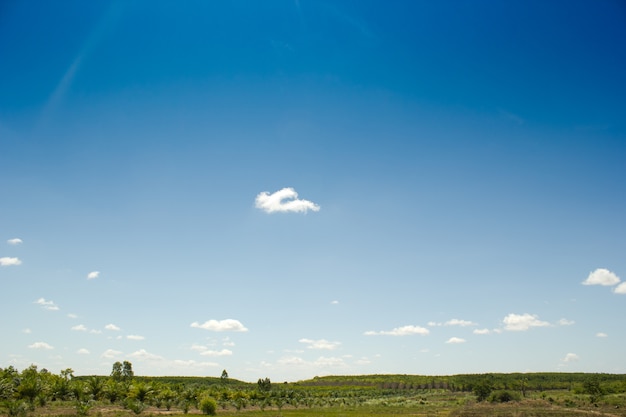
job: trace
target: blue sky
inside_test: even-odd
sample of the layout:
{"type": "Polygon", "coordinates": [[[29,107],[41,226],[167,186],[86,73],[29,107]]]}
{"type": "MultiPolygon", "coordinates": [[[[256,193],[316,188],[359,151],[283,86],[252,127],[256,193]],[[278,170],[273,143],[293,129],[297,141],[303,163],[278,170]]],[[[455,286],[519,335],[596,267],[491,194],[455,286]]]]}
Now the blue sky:
{"type": "Polygon", "coordinates": [[[448,2],[314,1],[229,2],[101,1],[4,1],[0,7],[0,280],[2,290],[0,367],[37,365],[55,372],[70,367],[78,374],[108,374],[116,360],[130,360],[138,375],[220,375],[225,368],[234,379],[294,381],[318,375],[388,373],[429,374],[535,371],[626,372],[623,347],[626,343],[626,163],[626,8],[621,1],[452,1],[448,2]]]}

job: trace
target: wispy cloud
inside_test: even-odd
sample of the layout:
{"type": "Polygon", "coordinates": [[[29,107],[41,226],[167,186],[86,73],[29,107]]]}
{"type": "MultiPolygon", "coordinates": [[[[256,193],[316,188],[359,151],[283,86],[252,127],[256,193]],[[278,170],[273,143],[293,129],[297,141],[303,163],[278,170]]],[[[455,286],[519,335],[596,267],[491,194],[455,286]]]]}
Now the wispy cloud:
{"type": "Polygon", "coordinates": [[[40,306],[44,309],[54,311],[59,310],[59,308],[54,302],[50,300],[46,300],[45,298],[40,298],[34,302],[36,304],[40,306]]]}
{"type": "Polygon", "coordinates": [[[87,274],[87,278],[88,280],[92,280],[98,278],[100,274],[100,272],[98,271],[93,271],[87,274]]]}
{"type": "Polygon", "coordinates": [[[234,353],[231,350],[227,349],[223,349],[218,351],[214,350],[205,350],[201,351],[200,355],[205,356],[209,356],[213,357],[220,356],[230,356],[234,353]]]}
{"type": "Polygon", "coordinates": [[[88,329],[82,324],[81,324],[71,327],[71,330],[76,331],[81,331],[86,332],[88,329]]]}
{"type": "Polygon", "coordinates": [[[491,333],[491,331],[490,330],[485,328],[486,329],[474,329],[473,332],[474,334],[481,335],[486,335],[491,333]]]}
{"type": "Polygon", "coordinates": [[[524,331],[528,330],[532,327],[543,327],[551,325],[547,322],[539,320],[537,316],[526,313],[521,315],[511,313],[502,320],[505,325],[505,329],[511,331],[524,331]]]}
{"type": "Polygon", "coordinates": [[[193,322],[190,327],[220,332],[224,331],[241,332],[247,332],[248,330],[240,321],[232,319],[227,319],[223,320],[209,320],[201,324],[197,322],[193,322]]]}
{"type": "Polygon", "coordinates": [[[342,343],[338,342],[334,342],[328,341],[324,339],[314,340],[304,338],[299,340],[300,344],[301,343],[307,344],[309,349],[328,350],[334,350],[342,343]]]}
{"type": "Polygon", "coordinates": [[[156,360],[158,361],[163,360],[163,357],[146,351],[145,349],[141,349],[139,350],[134,352],[129,355],[129,357],[136,359],[143,360],[156,360]]]}
{"type": "Polygon", "coordinates": [[[112,359],[117,357],[120,356],[123,352],[112,349],[108,349],[100,356],[103,358],[108,359],[112,359]]]}
{"type": "Polygon", "coordinates": [[[423,327],[412,325],[407,325],[400,327],[387,331],[367,331],[363,334],[367,336],[384,335],[395,336],[399,336],[416,335],[414,334],[423,335],[427,335],[431,332],[429,330],[423,327]]]}
{"type": "Polygon", "coordinates": [[[145,337],[144,336],[136,335],[127,335],[126,338],[130,340],[141,341],[145,339],[145,337]]]}
{"type": "Polygon", "coordinates": [[[620,282],[620,278],[616,274],[612,272],[607,269],[602,268],[598,268],[590,273],[585,281],[582,282],[583,285],[591,285],[612,286],[617,284],[620,282]]]}
{"type": "Polygon", "coordinates": [[[262,192],[258,194],[255,200],[255,206],[267,213],[284,212],[301,212],[305,213],[309,210],[316,212],[320,210],[320,206],[308,200],[298,199],[298,193],[292,188],[284,188],[271,194],[268,192],[262,192]]]}
{"type": "Polygon", "coordinates": [[[451,344],[461,344],[466,342],[466,340],[458,337],[452,337],[449,339],[444,343],[451,344]]]}
{"type": "Polygon", "coordinates": [[[115,331],[119,331],[122,329],[116,325],[111,323],[104,326],[105,329],[108,330],[115,331]]]}
{"type": "Polygon", "coordinates": [[[33,349],[39,349],[50,350],[54,349],[54,347],[45,342],[36,342],[28,346],[28,348],[33,349]]]}
{"type": "Polygon", "coordinates": [[[557,323],[558,325],[563,326],[567,326],[574,325],[575,323],[575,321],[562,318],[557,323]]]}
{"type": "Polygon", "coordinates": [[[23,243],[22,239],[18,238],[15,238],[7,240],[7,243],[10,245],[18,245],[23,243]]]}
{"type": "Polygon", "coordinates": [[[609,336],[606,333],[602,332],[598,332],[597,334],[596,332],[596,337],[601,338],[605,338],[609,336]]]}
{"type": "Polygon", "coordinates": [[[578,361],[580,359],[578,355],[574,353],[567,353],[565,357],[562,360],[562,362],[566,363],[578,361]]]}
{"type": "Polygon", "coordinates": [[[90,351],[84,348],[80,348],[82,349],[78,349],[76,353],[80,355],[86,355],[90,354],[90,351]]]}
{"type": "Polygon", "coordinates": [[[476,326],[477,324],[471,321],[464,320],[458,319],[452,319],[442,323],[440,322],[434,322],[432,321],[428,323],[428,326],[434,327],[437,326],[459,326],[461,327],[476,326]]]}
{"type": "Polygon", "coordinates": [[[22,261],[19,258],[15,257],[1,257],[0,260],[0,266],[14,266],[21,265],[22,261]]]}

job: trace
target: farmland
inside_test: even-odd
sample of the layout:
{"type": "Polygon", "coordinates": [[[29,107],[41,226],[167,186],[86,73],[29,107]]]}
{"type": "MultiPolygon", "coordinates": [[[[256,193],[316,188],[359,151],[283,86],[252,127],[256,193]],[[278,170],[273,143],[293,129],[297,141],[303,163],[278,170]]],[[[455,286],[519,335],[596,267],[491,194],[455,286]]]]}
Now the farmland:
{"type": "Polygon", "coordinates": [[[55,374],[32,366],[21,371],[13,368],[0,369],[0,385],[1,413],[9,417],[41,416],[46,417],[69,416],[120,417],[198,414],[233,416],[243,414],[247,417],[351,417],[372,415],[381,416],[439,416],[462,417],[489,416],[626,416],[626,375],[611,374],[559,373],[484,374],[439,376],[399,375],[328,376],[295,382],[273,382],[268,378],[261,378],[255,383],[230,379],[225,369],[221,377],[158,377],[134,376],[131,363],[115,364],[110,376],[75,376],[70,368],[55,374]]]}

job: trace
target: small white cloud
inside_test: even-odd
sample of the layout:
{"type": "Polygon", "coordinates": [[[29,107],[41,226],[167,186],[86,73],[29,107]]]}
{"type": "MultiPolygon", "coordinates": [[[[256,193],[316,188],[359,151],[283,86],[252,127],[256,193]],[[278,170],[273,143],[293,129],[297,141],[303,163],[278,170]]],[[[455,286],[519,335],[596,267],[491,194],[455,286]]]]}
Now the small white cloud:
{"type": "Polygon", "coordinates": [[[26,328],[22,330],[22,333],[29,334],[33,333],[32,332],[30,328],[26,328]]]}
{"type": "Polygon", "coordinates": [[[305,362],[302,358],[293,356],[291,357],[285,357],[278,360],[277,362],[284,365],[301,365],[305,364],[305,362]]]}
{"type": "Polygon", "coordinates": [[[284,188],[270,195],[268,192],[262,192],[258,194],[255,200],[255,206],[267,213],[282,212],[302,212],[306,213],[309,210],[316,212],[320,210],[320,206],[310,201],[298,199],[298,193],[292,188],[284,188]]]}
{"type": "Polygon", "coordinates": [[[452,319],[444,323],[445,326],[459,326],[463,327],[474,326],[477,324],[470,321],[457,319],[452,319]]]}
{"type": "Polygon", "coordinates": [[[206,351],[208,348],[205,346],[196,344],[192,344],[191,348],[189,349],[196,351],[201,351],[199,352],[206,351]]]}
{"type": "Polygon", "coordinates": [[[338,342],[331,342],[324,339],[314,340],[304,338],[299,340],[300,344],[301,343],[307,344],[309,349],[330,350],[334,350],[342,343],[338,342]]]}
{"type": "Polygon", "coordinates": [[[606,269],[602,268],[598,268],[590,273],[585,281],[582,282],[583,285],[593,285],[612,286],[617,284],[620,282],[620,278],[612,272],[606,269]]]}
{"type": "Polygon", "coordinates": [[[226,349],[223,349],[219,351],[213,350],[205,350],[200,352],[200,355],[205,356],[217,357],[218,356],[230,356],[234,353],[230,350],[226,349]]]}
{"type": "Polygon", "coordinates": [[[122,354],[122,353],[123,352],[112,349],[107,349],[101,356],[102,358],[111,359],[112,359],[122,354]]]}
{"type": "Polygon", "coordinates": [[[72,327],[71,326],[71,330],[78,331],[86,331],[88,330],[84,325],[80,324],[72,327]]]}
{"type": "Polygon", "coordinates": [[[137,351],[130,354],[129,357],[141,360],[162,360],[163,358],[161,356],[147,352],[145,349],[141,349],[137,351]]]}
{"type": "Polygon", "coordinates": [[[35,349],[42,349],[49,350],[54,349],[52,346],[45,342],[36,342],[28,346],[28,348],[35,349]]]}
{"type": "Polygon", "coordinates": [[[449,339],[444,343],[451,344],[461,344],[466,342],[466,340],[458,337],[452,337],[449,339]]]}
{"type": "Polygon", "coordinates": [[[558,321],[558,325],[563,326],[567,326],[574,325],[575,323],[575,321],[563,318],[558,321]]]}
{"type": "Polygon", "coordinates": [[[477,329],[473,330],[473,333],[479,335],[486,335],[491,333],[492,332],[488,329],[486,328],[484,329],[477,329]]]}
{"type": "Polygon", "coordinates": [[[395,328],[389,331],[366,331],[363,335],[372,336],[379,335],[402,336],[418,334],[421,335],[427,335],[431,332],[427,329],[419,326],[410,325],[406,325],[401,327],[395,328]]]}
{"type": "Polygon", "coordinates": [[[145,337],[144,336],[136,335],[127,335],[126,338],[130,340],[140,341],[145,339],[145,337]]]}
{"type": "Polygon", "coordinates": [[[522,315],[514,314],[510,314],[506,316],[503,320],[505,325],[505,329],[511,331],[524,331],[528,330],[532,327],[543,327],[551,325],[544,321],[540,321],[536,315],[526,313],[522,315]]]}
{"type": "Polygon", "coordinates": [[[102,332],[101,330],[93,329],[89,331],[89,333],[94,334],[101,334],[102,332]]]}
{"type": "Polygon", "coordinates": [[[89,350],[85,349],[86,348],[82,348],[76,351],[78,352],[75,353],[82,355],[86,355],[90,354],[89,350]]]}
{"type": "Polygon", "coordinates": [[[75,314],[69,313],[71,314],[67,314],[67,317],[71,319],[75,319],[79,317],[75,314]]]}
{"type": "Polygon", "coordinates": [[[339,303],[339,301],[338,300],[335,300],[331,301],[331,304],[334,305],[338,305],[339,303]]]}
{"type": "Polygon", "coordinates": [[[596,332],[596,337],[601,338],[605,338],[609,336],[607,334],[602,332],[598,332],[597,334],[596,332]]]}
{"type": "Polygon", "coordinates": [[[47,310],[55,311],[60,310],[58,306],[54,304],[54,302],[50,300],[46,300],[45,298],[40,298],[34,302],[36,304],[47,310]]]}
{"type": "Polygon", "coordinates": [[[337,367],[341,367],[345,366],[345,362],[342,358],[330,357],[320,357],[316,360],[315,360],[313,364],[317,367],[321,367],[325,368],[330,367],[336,368],[337,367]]]}
{"type": "Polygon", "coordinates": [[[16,257],[1,257],[0,260],[0,266],[14,266],[21,265],[22,261],[16,257]]]}
{"type": "Polygon", "coordinates": [[[626,294],[626,282],[623,282],[615,287],[613,290],[614,293],[619,294],[626,294]]]}
{"type": "Polygon", "coordinates": [[[15,238],[7,240],[7,243],[10,245],[18,245],[23,243],[22,239],[18,238],[15,238]]]}
{"type": "Polygon", "coordinates": [[[241,332],[247,332],[248,330],[242,323],[237,320],[231,319],[227,319],[223,320],[209,320],[201,324],[197,322],[192,323],[190,327],[220,332],[224,331],[241,332]]]}
{"type": "Polygon", "coordinates": [[[100,272],[98,271],[93,271],[87,274],[87,278],[88,280],[92,280],[98,278],[100,274],[100,272]]]}
{"type": "Polygon", "coordinates": [[[114,324],[108,324],[103,327],[107,330],[116,331],[120,331],[121,329],[117,326],[114,324]]]}
{"type": "Polygon", "coordinates": [[[573,353],[567,353],[565,357],[562,360],[562,362],[568,363],[569,362],[574,362],[579,360],[579,356],[577,354],[573,353]]]}

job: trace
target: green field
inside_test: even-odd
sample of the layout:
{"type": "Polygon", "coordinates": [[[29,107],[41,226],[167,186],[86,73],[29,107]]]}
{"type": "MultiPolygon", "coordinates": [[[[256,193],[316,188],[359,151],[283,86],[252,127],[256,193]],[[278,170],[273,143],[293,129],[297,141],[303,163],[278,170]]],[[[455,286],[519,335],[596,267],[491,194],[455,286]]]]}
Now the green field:
{"type": "Polygon", "coordinates": [[[557,416],[626,416],[626,375],[610,374],[563,373],[485,374],[443,376],[393,375],[331,376],[296,382],[273,383],[267,378],[251,383],[230,379],[225,371],[221,378],[207,377],[156,377],[134,376],[130,364],[122,368],[116,364],[111,376],[74,376],[70,368],[55,374],[32,366],[20,372],[12,367],[0,370],[0,412],[8,417],[54,417],[58,416],[105,417],[212,415],[258,417],[315,417],[388,416],[448,416],[452,417],[503,416],[517,417],[526,416],[546,417],[557,416]]]}

